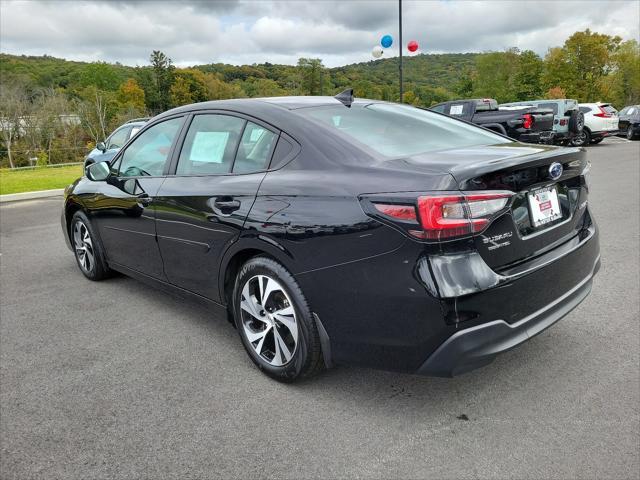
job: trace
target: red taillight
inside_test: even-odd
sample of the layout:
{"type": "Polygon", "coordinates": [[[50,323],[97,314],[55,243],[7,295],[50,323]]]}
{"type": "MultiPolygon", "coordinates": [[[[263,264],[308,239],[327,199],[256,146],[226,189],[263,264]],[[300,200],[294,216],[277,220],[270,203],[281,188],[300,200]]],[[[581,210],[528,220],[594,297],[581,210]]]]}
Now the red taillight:
{"type": "Polygon", "coordinates": [[[560,119],[559,124],[562,126],[564,126],[568,124],[568,120],[566,119],[560,119]]]}
{"type": "Polygon", "coordinates": [[[418,198],[418,211],[423,232],[411,231],[411,234],[420,238],[437,240],[454,238],[480,232],[488,225],[493,215],[504,208],[513,194],[512,192],[489,192],[464,195],[432,196],[422,196],[418,198]]]}
{"type": "Polygon", "coordinates": [[[494,215],[504,209],[513,193],[508,191],[492,191],[490,192],[477,192],[466,194],[454,193],[426,195],[418,197],[415,204],[402,200],[397,203],[381,202],[372,201],[375,211],[388,219],[393,221],[410,235],[417,238],[427,240],[447,240],[466,236],[483,231],[491,221],[494,215]]]}
{"type": "Polygon", "coordinates": [[[377,210],[385,215],[401,220],[413,221],[417,221],[416,212],[416,208],[412,205],[400,205],[392,204],[374,203],[374,205],[377,210]]]}
{"type": "Polygon", "coordinates": [[[530,114],[524,114],[523,117],[523,127],[527,129],[530,129],[533,125],[534,120],[532,115],[530,114]]]}
{"type": "Polygon", "coordinates": [[[612,116],[613,115],[607,112],[600,106],[598,106],[600,112],[594,114],[595,117],[604,118],[611,118],[612,116]]]}

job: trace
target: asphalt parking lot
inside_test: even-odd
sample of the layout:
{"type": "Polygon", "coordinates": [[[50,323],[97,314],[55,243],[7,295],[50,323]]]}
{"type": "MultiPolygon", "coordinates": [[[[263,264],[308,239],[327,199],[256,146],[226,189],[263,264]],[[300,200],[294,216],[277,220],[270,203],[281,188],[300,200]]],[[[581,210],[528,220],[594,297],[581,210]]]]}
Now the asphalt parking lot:
{"type": "Polygon", "coordinates": [[[439,379],[336,366],[315,380],[295,385],[280,385],[259,373],[247,357],[232,326],[198,305],[179,300],[123,276],[95,284],[84,279],[63,242],[59,224],[60,198],[5,204],[0,209],[0,375],[0,476],[5,478],[348,478],[638,478],[640,470],[640,226],[640,142],[610,139],[588,149],[594,175],[590,204],[601,230],[602,267],[588,299],[557,325],[483,369],[452,379],[439,379]]]}

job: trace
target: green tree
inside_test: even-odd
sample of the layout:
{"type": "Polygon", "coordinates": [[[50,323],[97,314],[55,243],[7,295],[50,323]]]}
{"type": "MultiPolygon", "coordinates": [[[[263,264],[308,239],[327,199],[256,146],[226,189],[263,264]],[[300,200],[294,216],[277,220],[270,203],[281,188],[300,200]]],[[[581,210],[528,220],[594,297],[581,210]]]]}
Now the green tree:
{"type": "Polygon", "coordinates": [[[124,108],[128,108],[140,111],[144,111],[145,107],[145,93],[136,80],[130,77],[127,81],[121,84],[118,90],[118,101],[124,108]]]}
{"type": "Polygon", "coordinates": [[[619,109],[630,104],[640,104],[640,46],[636,40],[631,40],[622,43],[616,52],[613,56],[614,70],[608,83],[611,85],[611,100],[619,109]]]}
{"type": "Polygon", "coordinates": [[[297,64],[301,81],[303,95],[320,95],[321,85],[324,86],[322,77],[324,68],[321,59],[315,58],[300,58],[297,64]]]}
{"type": "Polygon", "coordinates": [[[122,81],[120,74],[114,66],[104,62],[89,63],[81,69],[79,86],[84,88],[90,86],[96,87],[97,89],[105,91],[113,91],[117,90],[122,81]]]}
{"type": "Polygon", "coordinates": [[[474,95],[478,97],[488,97],[497,99],[500,102],[505,102],[516,98],[516,90],[514,84],[514,80],[519,68],[519,51],[516,49],[510,49],[504,52],[493,52],[481,55],[476,59],[476,76],[473,84],[474,88],[474,95]]]}
{"type": "Polygon", "coordinates": [[[519,54],[517,67],[515,75],[513,79],[513,99],[519,101],[529,100],[538,98],[543,94],[542,83],[542,77],[544,69],[544,64],[542,59],[534,52],[530,50],[525,50],[519,54]]]}
{"type": "Polygon", "coordinates": [[[567,39],[562,48],[551,49],[545,58],[544,84],[547,89],[557,86],[562,88],[570,98],[575,98],[581,102],[598,101],[602,95],[603,79],[615,69],[614,56],[621,42],[621,37],[592,32],[588,29],[582,32],[576,32],[567,39]]]}
{"type": "Polygon", "coordinates": [[[152,68],[152,78],[154,90],[151,93],[149,103],[151,110],[157,113],[167,110],[171,105],[171,89],[174,79],[174,67],[171,59],[162,52],[154,49],[150,57],[150,61],[152,68]]]}
{"type": "Polygon", "coordinates": [[[174,107],[188,104],[193,103],[193,96],[192,96],[188,79],[182,76],[176,78],[170,90],[171,94],[171,102],[174,107]]]}

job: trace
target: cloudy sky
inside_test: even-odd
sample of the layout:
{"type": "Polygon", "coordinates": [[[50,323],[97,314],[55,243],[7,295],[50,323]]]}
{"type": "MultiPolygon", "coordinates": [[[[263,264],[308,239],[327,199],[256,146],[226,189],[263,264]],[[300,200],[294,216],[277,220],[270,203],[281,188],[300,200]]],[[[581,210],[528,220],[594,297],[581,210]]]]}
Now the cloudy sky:
{"type": "MultiPolygon", "coordinates": [[[[383,34],[397,35],[397,1],[310,1],[253,1],[249,0],[197,1],[116,0],[110,1],[0,0],[0,52],[16,54],[37,55],[45,54],[74,60],[119,62],[131,65],[145,65],[152,49],[161,49],[180,66],[217,62],[244,64],[268,62],[294,64],[300,56],[322,58],[327,67],[371,60],[371,49],[383,34]]],[[[561,45],[572,32],[588,28],[627,39],[640,37],[640,0],[614,1],[599,0],[571,1],[561,0],[531,1],[473,1],[451,0],[414,1],[404,0],[403,5],[405,42],[415,38],[424,53],[473,52],[503,49],[514,46],[544,54],[550,46],[561,45]]],[[[386,52],[386,56],[397,54],[396,50],[386,52]]]]}

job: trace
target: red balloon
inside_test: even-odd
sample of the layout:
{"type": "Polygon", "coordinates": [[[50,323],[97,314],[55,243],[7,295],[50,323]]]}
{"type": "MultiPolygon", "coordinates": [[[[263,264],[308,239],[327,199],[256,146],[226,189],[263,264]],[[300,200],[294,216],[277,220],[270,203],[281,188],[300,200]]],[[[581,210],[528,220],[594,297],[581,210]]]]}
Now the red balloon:
{"type": "Polygon", "coordinates": [[[407,45],[407,49],[411,52],[413,52],[417,51],[419,47],[418,43],[414,40],[410,41],[409,41],[407,45]]]}

